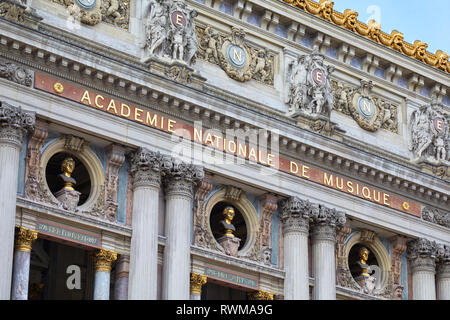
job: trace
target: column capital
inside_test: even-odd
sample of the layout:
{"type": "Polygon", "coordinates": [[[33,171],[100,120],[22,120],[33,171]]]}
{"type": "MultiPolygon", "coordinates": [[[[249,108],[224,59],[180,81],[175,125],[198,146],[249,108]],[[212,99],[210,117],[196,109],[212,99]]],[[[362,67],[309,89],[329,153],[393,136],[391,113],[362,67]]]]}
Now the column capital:
{"type": "Polygon", "coordinates": [[[8,104],[0,101],[0,143],[8,143],[16,147],[20,147],[22,145],[23,139],[27,131],[33,131],[36,119],[34,112],[28,112],[24,111],[19,107],[15,107],[8,104]]]}
{"type": "Polygon", "coordinates": [[[133,177],[133,188],[142,187],[151,187],[160,188],[161,182],[161,168],[163,156],[158,152],[151,151],[145,148],[139,148],[138,150],[128,155],[129,160],[130,164],[130,172],[133,177]]]}
{"type": "Polygon", "coordinates": [[[345,225],[346,221],[345,213],[337,210],[334,208],[329,208],[319,204],[319,210],[314,210],[310,218],[311,220],[311,234],[313,239],[322,240],[329,240],[334,242],[336,238],[336,231],[341,228],[345,225]]]}
{"type": "Polygon", "coordinates": [[[193,295],[201,295],[202,286],[207,283],[207,277],[208,276],[199,274],[192,272],[191,271],[190,282],[190,294],[193,295]]]}
{"type": "Polygon", "coordinates": [[[95,252],[91,252],[91,255],[94,259],[95,267],[95,271],[98,272],[110,272],[112,263],[117,259],[117,253],[109,250],[103,249],[99,249],[99,250],[95,252]]]}
{"type": "Polygon", "coordinates": [[[31,252],[32,247],[32,243],[36,240],[38,235],[38,231],[36,231],[30,230],[19,226],[19,230],[16,235],[15,246],[15,250],[20,251],[31,252]]]}
{"type": "Polygon", "coordinates": [[[436,242],[427,239],[421,238],[407,242],[407,256],[411,263],[413,271],[424,271],[435,272],[435,266],[438,250],[436,242]]]}
{"type": "Polygon", "coordinates": [[[318,206],[311,203],[307,200],[303,200],[297,197],[291,197],[291,198],[280,201],[280,220],[282,224],[283,233],[292,232],[302,232],[307,233],[309,230],[309,218],[313,215],[315,211],[319,210],[318,206]]]}
{"type": "Polygon", "coordinates": [[[450,278],[450,246],[444,245],[438,245],[437,254],[437,276],[440,278],[450,278]]]}
{"type": "Polygon", "coordinates": [[[270,292],[267,292],[262,290],[258,290],[258,291],[248,293],[248,296],[249,300],[274,300],[274,294],[270,292]]]}
{"type": "Polygon", "coordinates": [[[164,156],[162,160],[162,166],[163,182],[167,195],[175,195],[184,196],[192,199],[193,195],[194,186],[198,184],[204,177],[204,171],[202,167],[191,164],[169,156],[164,156]]]}

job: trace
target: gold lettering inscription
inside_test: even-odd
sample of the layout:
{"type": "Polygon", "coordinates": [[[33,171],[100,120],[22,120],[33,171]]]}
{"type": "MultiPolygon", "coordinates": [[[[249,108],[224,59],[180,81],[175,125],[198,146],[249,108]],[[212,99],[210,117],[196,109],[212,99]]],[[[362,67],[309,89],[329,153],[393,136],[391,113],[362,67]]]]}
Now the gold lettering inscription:
{"type": "Polygon", "coordinates": [[[91,101],[90,96],[88,91],[86,90],[83,95],[81,101],[83,104],[85,100],[88,102],[88,105],[91,105],[91,101]]]}
{"type": "Polygon", "coordinates": [[[94,103],[95,101],[95,106],[100,109],[103,109],[104,106],[99,103],[98,101],[100,98],[103,102],[104,98],[104,97],[100,95],[96,95],[95,99],[94,103]]]}

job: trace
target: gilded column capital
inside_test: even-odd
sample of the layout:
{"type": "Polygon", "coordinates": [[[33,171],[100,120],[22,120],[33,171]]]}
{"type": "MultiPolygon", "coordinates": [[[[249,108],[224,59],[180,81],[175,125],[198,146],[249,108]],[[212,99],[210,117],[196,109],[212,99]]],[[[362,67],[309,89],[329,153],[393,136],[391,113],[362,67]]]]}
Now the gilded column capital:
{"type": "Polygon", "coordinates": [[[424,271],[435,272],[436,261],[438,252],[438,247],[435,241],[431,241],[427,239],[422,238],[407,242],[407,256],[411,263],[412,271],[424,271]]]}
{"type": "Polygon", "coordinates": [[[248,293],[248,296],[249,300],[274,300],[274,294],[270,292],[267,292],[262,290],[258,290],[258,291],[248,293]]]}
{"type": "Polygon", "coordinates": [[[99,250],[95,252],[91,252],[91,256],[94,260],[96,273],[97,272],[111,272],[111,266],[113,262],[117,259],[117,253],[109,250],[103,249],[99,249],[99,250]]]}
{"type": "Polygon", "coordinates": [[[15,249],[17,251],[31,252],[32,247],[32,243],[36,240],[38,235],[38,231],[35,231],[31,230],[21,227],[19,227],[19,229],[17,233],[16,232],[15,249]]]}
{"type": "Polygon", "coordinates": [[[176,195],[189,198],[189,199],[193,197],[193,192],[194,188],[204,177],[204,171],[202,167],[191,164],[169,156],[164,156],[162,162],[163,183],[165,187],[166,194],[172,196],[176,195]]]}
{"type": "Polygon", "coordinates": [[[311,203],[307,200],[303,200],[297,197],[291,197],[291,198],[280,201],[280,220],[282,224],[282,229],[284,234],[290,232],[299,232],[308,233],[309,229],[309,222],[310,218],[314,213],[315,211],[320,210],[318,206],[311,203]]]}
{"type": "Polygon", "coordinates": [[[143,187],[147,187],[151,186],[156,188],[160,188],[161,182],[161,168],[162,160],[163,156],[158,152],[151,151],[145,148],[139,148],[137,151],[128,155],[129,160],[130,164],[130,172],[133,178],[133,188],[143,187]]]}
{"type": "Polygon", "coordinates": [[[190,294],[193,295],[201,295],[202,286],[207,283],[207,277],[208,276],[199,274],[192,272],[191,271],[190,284],[190,294]]]}
{"type": "Polygon", "coordinates": [[[20,148],[22,144],[25,134],[29,131],[33,131],[35,124],[35,113],[23,111],[20,107],[17,108],[6,103],[0,101],[0,143],[7,143],[20,148]]]}

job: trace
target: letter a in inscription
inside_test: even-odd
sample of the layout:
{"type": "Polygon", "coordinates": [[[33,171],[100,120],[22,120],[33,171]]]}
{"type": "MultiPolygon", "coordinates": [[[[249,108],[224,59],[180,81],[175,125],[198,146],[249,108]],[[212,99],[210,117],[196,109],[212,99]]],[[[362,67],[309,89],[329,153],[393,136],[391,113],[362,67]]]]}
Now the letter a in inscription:
{"type": "Polygon", "coordinates": [[[69,265],[66,270],[67,275],[68,274],[72,274],[67,278],[66,283],[66,285],[69,290],[77,289],[81,289],[81,270],[79,266],[75,265],[69,265]]]}

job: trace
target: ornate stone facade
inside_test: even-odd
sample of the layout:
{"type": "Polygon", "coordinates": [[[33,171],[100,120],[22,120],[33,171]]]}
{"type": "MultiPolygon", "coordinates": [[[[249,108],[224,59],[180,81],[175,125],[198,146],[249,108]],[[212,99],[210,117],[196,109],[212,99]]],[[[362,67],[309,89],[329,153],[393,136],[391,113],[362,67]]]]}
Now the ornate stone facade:
{"type": "Polygon", "coordinates": [[[431,207],[427,206],[429,207],[424,207],[422,210],[422,218],[427,221],[431,222],[450,228],[450,213],[436,208],[431,207]]]}

